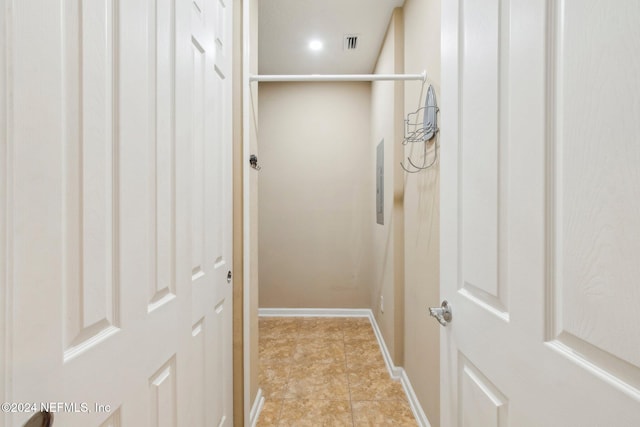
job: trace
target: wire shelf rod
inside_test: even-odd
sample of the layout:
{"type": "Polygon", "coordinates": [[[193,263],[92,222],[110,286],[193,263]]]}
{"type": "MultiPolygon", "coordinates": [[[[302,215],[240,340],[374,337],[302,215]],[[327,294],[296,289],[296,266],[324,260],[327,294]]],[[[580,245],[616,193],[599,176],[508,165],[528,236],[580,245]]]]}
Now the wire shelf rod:
{"type": "Polygon", "coordinates": [[[340,81],[382,81],[384,80],[395,81],[420,80],[425,81],[427,76],[425,70],[420,74],[348,74],[326,75],[317,74],[305,75],[254,75],[250,76],[250,81],[267,82],[317,82],[340,81]]]}

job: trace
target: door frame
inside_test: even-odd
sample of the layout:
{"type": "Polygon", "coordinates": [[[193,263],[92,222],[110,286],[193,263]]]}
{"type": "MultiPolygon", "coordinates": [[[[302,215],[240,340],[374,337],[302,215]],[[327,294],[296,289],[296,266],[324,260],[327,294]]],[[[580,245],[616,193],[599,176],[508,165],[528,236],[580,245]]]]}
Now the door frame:
{"type": "Polygon", "coordinates": [[[240,169],[242,177],[242,235],[236,239],[242,242],[242,326],[243,394],[243,400],[244,426],[250,425],[250,414],[253,403],[251,399],[251,382],[252,372],[251,367],[252,351],[258,351],[251,348],[251,296],[250,292],[251,284],[251,267],[250,212],[250,168],[245,167],[245,161],[250,155],[250,107],[251,103],[250,88],[251,56],[252,52],[251,39],[251,0],[242,0],[241,9],[242,22],[241,43],[242,55],[241,86],[242,140],[241,155],[239,161],[235,166],[240,169]]]}

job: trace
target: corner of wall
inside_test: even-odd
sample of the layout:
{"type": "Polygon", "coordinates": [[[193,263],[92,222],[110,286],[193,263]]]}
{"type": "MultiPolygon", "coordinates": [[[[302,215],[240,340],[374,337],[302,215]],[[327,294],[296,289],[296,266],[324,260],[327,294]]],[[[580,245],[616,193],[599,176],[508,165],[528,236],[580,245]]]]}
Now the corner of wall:
{"type": "MultiPolygon", "coordinates": [[[[373,82],[372,87],[372,116],[371,137],[374,151],[379,141],[384,140],[384,225],[374,224],[373,234],[374,238],[373,253],[374,265],[379,267],[373,270],[371,297],[373,312],[388,345],[395,363],[401,366],[404,358],[404,205],[404,175],[400,164],[403,154],[403,146],[404,84],[401,80],[393,82],[373,82]],[[384,313],[381,307],[384,298],[384,313]]],[[[392,14],[376,64],[375,73],[404,74],[404,29],[402,8],[395,8],[392,14]]]]}
{"type": "MultiPolygon", "coordinates": [[[[405,263],[404,250],[405,229],[404,196],[404,171],[400,165],[404,152],[402,142],[404,138],[404,82],[396,81],[394,85],[394,105],[393,109],[394,123],[394,153],[393,176],[394,198],[393,202],[394,230],[394,278],[393,282],[394,294],[394,360],[397,365],[404,365],[405,295],[405,281],[404,267],[405,263]]],[[[401,74],[405,72],[404,57],[404,13],[402,8],[396,8],[392,17],[394,24],[394,73],[401,74]]]]}
{"type": "MultiPolygon", "coordinates": [[[[414,387],[415,393],[433,426],[437,427],[440,423],[440,349],[439,344],[440,326],[429,317],[425,307],[439,305],[439,162],[435,167],[415,174],[405,174],[404,208],[405,230],[404,254],[405,262],[405,347],[404,368],[414,387]]],[[[440,0],[406,0],[404,6],[404,62],[406,72],[414,73],[426,70],[429,81],[423,85],[419,82],[405,82],[404,114],[416,111],[424,100],[427,84],[433,84],[440,103],[440,0]]],[[[416,147],[407,147],[406,155],[411,154],[411,149],[416,147]]]]}

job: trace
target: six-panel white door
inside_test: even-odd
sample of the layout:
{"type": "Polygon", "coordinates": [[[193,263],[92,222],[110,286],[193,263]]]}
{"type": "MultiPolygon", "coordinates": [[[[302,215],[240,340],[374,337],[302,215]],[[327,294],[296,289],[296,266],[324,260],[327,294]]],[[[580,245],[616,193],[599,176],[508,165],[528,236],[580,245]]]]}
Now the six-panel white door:
{"type": "Polygon", "coordinates": [[[602,426],[632,427],[640,425],[640,262],[640,146],[637,141],[640,134],[640,32],[640,3],[636,1],[572,0],[544,1],[516,0],[443,0],[442,165],[441,295],[453,306],[453,321],[441,331],[442,427],[542,426],[577,427],[602,426]]]}
{"type": "MultiPolygon", "coordinates": [[[[231,267],[231,192],[230,61],[231,7],[222,0],[66,0],[62,1],[11,2],[8,11],[7,140],[3,147],[2,183],[7,195],[3,203],[3,241],[7,241],[2,280],[3,328],[7,335],[3,343],[4,400],[17,404],[49,402],[54,416],[54,426],[232,426],[232,292],[226,276],[231,267]]],[[[31,413],[2,413],[0,426],[22,426],[31,413]]]]}

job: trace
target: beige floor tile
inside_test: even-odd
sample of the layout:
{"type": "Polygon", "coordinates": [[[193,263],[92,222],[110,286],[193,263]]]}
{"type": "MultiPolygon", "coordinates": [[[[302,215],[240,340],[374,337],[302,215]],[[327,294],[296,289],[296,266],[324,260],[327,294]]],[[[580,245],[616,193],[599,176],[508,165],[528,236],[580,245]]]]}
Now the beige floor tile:
{"type": "Polygon", "coordinates": [[[279,426],[313,427],[328,426],[334,427],[345,426],[352,427],[352,419],[351,406],[348,400],[339,401],[335,400],[304,400],[297,399],[293,400],[285,400],[283,404],[279,426]]]}
{"type": "Polygon", "coordinates": [[[346,318],[340,318],[343,325],[347,326],[358,325],[364,325],[371,326],[371,323],[368,317],[348,317],[346,318]]]}
{"type": "Polygon", "coordinates": [[[345,342],[345,352],[347,364],[347,368],[349,372],[354,372],[367,371],[376,368],[386,368],[385,362],[380,349],[376,341],[375,345],[366,343],[351,343],[345,342]]]}
{"type": "Polygon", "coordinates": [[[266,399],[257,423],[257,427],[272,427],[277,426],[279,420],[283,402],[282,400],[270,400],[266,399]]]}
{"type": "Polygon", "coordinates": [[[317,364],[297,364],[292,366],[284,397],[287,399],[310,399],[333,400],[350,400],[348,380],[344,363],[319,363],[317,364]]]}
{"type": "Polygon", "coordinates": [[[378,368],[366,371],[352,372],[348,374],[349,385],[351,394],[351,399],[355,401],[374,400],[406,400],[406,396],[400,382],[392,379],[387,370],[378,368]]]}
{"type": "Polygon", "coordinates": [[[365,329],[372,329],[372,325],[368,318],[352,318],[350,319],[345,319],[342,323],[344,330],[365,329]]]}
{"type": "Polygon", "coordinates": [[[259,318],[259,336],[267,338],[278,338],[283,337],[296,338],[302,320],[298,318],[292,318],[268,317],[268,318],[259,318]]]}
{"type": "Polygon", "coordinates": [[[345,341],[345,351],[348,353],[353,353],[360,354],[364,351],[365,352],[380,353],[381,355],[381,350],[377,340],[363,339],[356,340],[350,341],[345,341]]]}
{"type": "Polygon", "coordinates": [[[373,344],[367,343],[361,343],[358,345],[353,345],[353,343],[345,342],[345,353],[350,359],[354,360],[368,360],[372,358],[382,357],[381,351],[377,343],[373,344]]]}
{"type": "Polygon", "coordinates": [[[375,334],[372,328],[368,325],[365,327],[363,326],[347,327],[343,329],[344,336],[345,342],[351,342],[355,341],[359,342],[364,341],[377,342],[375,334]]]}
{"type": "Polygon", "coordinates": [[[418,425],[407,402],[399,401],[352,401],[354,424],[356,426],[391,426],[395,427],[406,426],[416,426],[418,425]]]}
{"type": "Polygon", "coordinates": [[[333,326],[342,327],[345,323],[345,318],[333,317],[307,317],[302,320],[302,324],[311,324],[320,325],[333,326]]]}
{"type": "Polygon", "coordinates": [[[298,364],[302,363],[306,364],[313,363],[326,363],[345,362],[344,341],[316,339],[298,339],[293,356],[293,362],[298,364]]]}
{"type": "Polygon", "coordinates": [[[354,372],[367,371],[373,369],[387,369],[387,365],[385,365],[384,360],[381,355],[369,355],[369,357],[362,357],[362,355],[350,353],[346,355],[347,361],[347,372],[354,372]]]}
{"type": "Polygon", "coordinates": [[[290,363],[296,347],[296,339],[290,337],[270,338],[260,338],[259,343],[259,357],[261,362],[266,364],[273,363],[290,363]]]}
{"type": "Polygon", "coordinates": [[[330,340],[343,340],[344,336],[343,331],[343,325],[341,320],[332,318],[311,318],[309,319],[305,319],[301,324],[298,333],[298,338],[303,339],[313,339],[311,338],[330,340]]]}
{"type": "Polygon", "coordinates": [[[377,369],[387,370],[385,363],[381,356],[371,360],[352,360],[347,357],[347,371],[351,373],[355,373],[377,369]]]}
{"type": "Polygon", "coordinates": [[[259,317],[259,327],[268,326],[283,326],[294,325],[298,325],[305,319],[298,317],[283,317],[270,316],[266,317],[259,317]]]}
{"type": "Polygon", "coordinates": [[[260,363],[259,380],[259,385],[266,399],[283,399],[291,368],[291,364],[266,364],[260,363]]]}
{"type": "Polygon", "coordinates": [[[356,369],[347,367],[347,372],[354,375],[368,378],[375,375],[383,378],[387,378],[391,379],[391,376],[387,367],[383,362],[379,363],[372,363],[360,365],[356,365],[356,369]]]}

